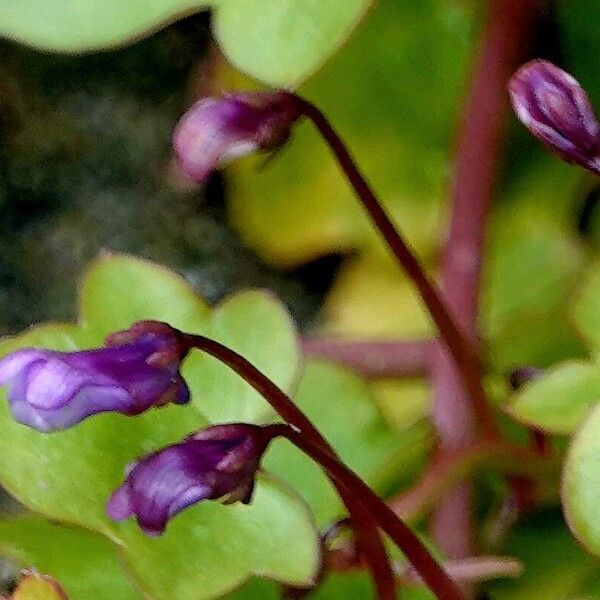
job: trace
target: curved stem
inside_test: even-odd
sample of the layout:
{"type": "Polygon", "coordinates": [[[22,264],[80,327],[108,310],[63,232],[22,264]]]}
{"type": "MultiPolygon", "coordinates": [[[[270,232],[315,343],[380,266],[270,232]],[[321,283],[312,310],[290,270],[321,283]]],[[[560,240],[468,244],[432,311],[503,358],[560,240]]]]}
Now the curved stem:
{"type": "Polygon", "coordinates": [[[246,381],[268,401],[275,410],[291,426],[285,426],[286,437],[292,439],[299,448],[310,451],[310,455],[322,465],[328,473],[362,505],[368,509],[372,517],[392,539],[406,556],[426,584],[439,600],[464,600],[458,588],[439,564],[429,553],[421,541],[369,487],[352,471],[341,462],[330,445],[308,418],[278,386],[241,355],[216,341],[203,336],[181,333],[181,341],[188,348],[196,348],[209,354],[228,366],[246,381]]]}
{"type": "Polygon", "coordinates": [[[440,565],[429,553],[425,546],[403,521],[373,492],[369,486],[344,464],[340,462],[320,446],[316,445],[292,428],[288,428],[287,432],[282,434],[291,442],[319,464],[332,476],[355,494],[363,505],[367,507],[380,526],[392,539],[402,551],[418,573],[420,578],[424,581],[440,600],[464,600],[463,596],[457,587],[440,565]]]}
{"type": "Polygon", "coordinates": [[[313,122],[333,152],[346,176],[366,210],[400,265],[413,282],[439,331],[440,335],[452,356],[463,383],[469,393],[473,408],[485,433],[491,436],[495,435],[496,430],[487,399],[481,383],[479,357],[472,343],[463,333],[443,301],[437,288],[429,279],[412,250],[396,229],[390,218],[374,194],[366,180],[358,169],[346,146],[324,115],[316,106],[304,99],[296,96],[300,112],[313,122]]]}
{"type": "Polygon", "coordinates": [[[355,498],[352,492],[339,484],[334,478],[330,478],[340,495],[349,512],[350,518],[356,537],[360,555],[370,570],[378,598],[382,600],[396,600],[396,579],[390,559],[381,537],[378,532],[376,521],[372,516],[355,498]]]}

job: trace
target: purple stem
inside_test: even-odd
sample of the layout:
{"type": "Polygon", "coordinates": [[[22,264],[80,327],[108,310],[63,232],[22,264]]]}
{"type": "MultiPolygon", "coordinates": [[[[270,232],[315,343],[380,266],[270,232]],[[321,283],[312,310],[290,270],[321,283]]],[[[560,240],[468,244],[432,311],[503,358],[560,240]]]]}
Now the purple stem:
{"type": "Polygon", "coordinates": [[[352,340],[318,337],[306,337],[301,340],[301,348],[304,355],[308,357],[325,359],[342,364],[367,378],[410,377],[418,377],[423,376],[427,373],[430,360],[435,346],[431,340],[417,340],[413,341],[395,340],[391,341],[367,340],[356,341],[352,340]]]}
{"type": "Polygon", "coordinates": [[[430,280],[413,251],[400,234],[355,163],[346,146],[325,116],[317,107],[299,96],[295,96],[300,112],[312,121],[330,148],[364,208],[401,267],[416,287],[427,309],[438,329],[440,336],[452,357],[463,384],[468,391],[473,410],[477,416],[483,430],[492,437],[497,429],[481,383],[479,357],[472,341],[463,332],[442,299],[436,285],[430,280]]]}
{"type": "MultiPolygon", "coordinates": [[[[504,136],[507,98],[506,83],[527,52],[537,12],[536,0],[493,0],[489,3],[487,22],[480,51],[475,66],[457,145],[452,194],[452,212],[450,229],[443,262],[441,286],[446,304],[472,344],[478,343],[477,319],[479,311],[479,293],[485,234],[495,186],[504,136]]],[[[457,451],[471,443],[476,435],[475,413],[469,400],[467,389],[449,353],[440,345],[433,364],[434,408],[433,413],[442,452],[457,451]]],[[[469,484],[462,484],[449,493],[433,516],[432,529],[436,540],[451,559],[471,555],[472,535],[472,515],[471,488],[469,484]]]]}

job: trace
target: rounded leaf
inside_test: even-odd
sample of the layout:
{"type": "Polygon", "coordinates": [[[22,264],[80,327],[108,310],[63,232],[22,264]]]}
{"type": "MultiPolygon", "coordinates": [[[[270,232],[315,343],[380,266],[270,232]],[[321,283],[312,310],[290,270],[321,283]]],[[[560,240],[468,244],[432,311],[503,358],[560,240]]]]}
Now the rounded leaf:
{"type": "Polygon", "coordinates": [[[598,509],[600,505],[600,405],[594,409],[573,438],[564,467],[562,487],[562,501],[568,524],[573,533],[588,549],[593,554],[600,557],[600,513],[598,509]]]}
{"type": "Polygon", "coordinates": [[[570,361],[562,364],[553,369],[540,379],[536,379],[528,383],[516,394],[508,408],[509,412],[521,422],[554,434],[570,434],[576,429],[591,407],[600,401],[600,365],[581,361],[570,361]]]}

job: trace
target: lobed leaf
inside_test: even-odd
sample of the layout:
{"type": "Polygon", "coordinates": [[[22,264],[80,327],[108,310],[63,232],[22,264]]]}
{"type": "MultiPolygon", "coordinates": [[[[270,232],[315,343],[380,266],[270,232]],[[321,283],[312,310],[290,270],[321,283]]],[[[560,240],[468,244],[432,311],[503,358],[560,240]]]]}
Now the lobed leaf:
{"type": "Polygon", "coordinates": [[[289,86],[306,78],[326,60],[346,39],[371,4],[372,0],[330,0],[324,3],[317,0],[294,0],[283,2],[276,0],[153,0],[85,2],[78,0],[5,0],[0,7],[0,35],[46,50],[58,52],[90,52],[127,44],[188,15],[210,8],[215,11],[214,22],[215,33],[221,46],[229,58],[241,69],[252,76],[273,86],[289,86]]]}

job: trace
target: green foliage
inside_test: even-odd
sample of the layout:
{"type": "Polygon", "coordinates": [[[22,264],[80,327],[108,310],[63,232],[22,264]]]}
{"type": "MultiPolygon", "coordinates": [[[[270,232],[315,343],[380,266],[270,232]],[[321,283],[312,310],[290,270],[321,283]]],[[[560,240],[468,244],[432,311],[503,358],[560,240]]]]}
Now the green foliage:
{"type": "Polygon", "coordinates": [[[573,311],[573,319],[583,338],[586,339],[591,348],[600,353],[600,262],[589,273],[581,290],[573,311]]]}
{"type": "MultiPolygon", "coordinates": [[[[447,164],[444,151],[451,130],[469,38],[471,15],[464,4],[435,0],[382,0],[342,53],[335,58],[325,72],[315,77],[300,91],[324,110],[341,133],[396,220],[419,250],[431,251],[439,225],[439,208],[447,164]]],[[[233,163],[232,174],[235,185],[230,204],[231,218],[246,241],[270,262],[288,267],[334,251],[368,247],[379,243],[328,150],[311,127],[298,127],[287,148],[267,168],[257,173],[254,159],[233,163]]],[[[238,87],[241,81],[225,74],[225,87],[238,87]]]]}
{"type": "MultiPolygon", "coordinates": [[[[122,480],[124,467],[138,456],[177,440],[207,423],[207,416],[192,408],[172,406],[133,418],[110,414],[97,416],[69,430],[49,435],[40,434],[13,421],[5,401],[0,404],[0,481],[26,506],[56,521],[76,524],[103,534],[118,545],[131,573],[150,596],[159,600],[195,600],[217,596],[255,574],[298,584],[310,580],[316,567],[318,554],[314,528],[308,511],[296,494],[269,477],[262,477],[251,506],[225,506],[217,502],[204,502],[186,511],[172,522],[166,534],[158,540],[144,536],[133,522],[117,525],[106,518],[104,507],[111,492],[122,480]]],[[[82,286],[82,326],[54,325],[38,327],[4,343],[0,351],[3,355],[17,347],[38,346],[60,349],[71,349],[97,345],[110,328],[124,326],[143,318],[174,319],[179,326],[190,326],[197,331],[210,315],[206,306],[195,298],[192,289],[174,275],[149,263],[124,256],[106,256],[93,266],[82,286]]],[[[269,297],[256,331],[245,330],[252,339],[243,343],[249,359],[264,358],[263,335],[276,339],[283,337],[277,330],[281,327],[291,327],[288,320],[281,321],[281,309],[276,306],[272,322],[263,314],[275,305],[269,297]]],[[[237,402],[236,396],[229,397],[227,387],[202,390],[200,378],[190,382],[195,397],[206,398],[216,394],[221,403],[237,402]]],[[[290,378],[295,366],[295,349],[289,354],[280,346],[264,369],[270,374],[276,364],[285,364],[290,378]]],[[[254,314],[259,298],[250,301],[250,315],[254,314]]],[[[223,373],[224,381],[237,376],[223,373]]],[[[202,408],[199,399],[193,406],[202,408]]]]}
{"type": "Polygon", "coordinates": [[[535,380],[524,387],[515,397],[510,407],[510,413],[520,421],[550,433],[563,434],[573,433],[592,406],[600,401],[600,365],[583,361],[569,361],[559,365],[539,380],[535,380]]]}
{"type": "Polygon", "coordinates": [[[599,574],[595,560],[580,547],[565,528],[561,517],[555,512],[546,512],[534,517],[515,530],[508,541],[505,551],[508,555],[516,557],[524,563],[525,569],[521,577],[494,583],[490,588],[490,596],[495,600],[571,600],[577,599],[596,600],[600,597],[597,592],[593,594],[593,583],[599,574]]]}
{"type": "Polygon", "coordinates": [[[297,0],[282,2],[274,0],[144,0],[124,3],[117,0],[83,3],[78,0],[6,0],[0,9],[0,34],[43,49],[60,52],[89,52],[130,43],[184,16],[209,8],[214,9],[215,34],[227,56],[243,71],[269,84],[276,86],[289,86],[305,78],[321,65],[343,42],[371,4],[371,0],[337,0],[328,2],[297,0]]]}
{"type": "MultiPolygon", "coordinates": [[[[44,435],[14,422],[4,401],[0,405],[0,482],[30,509],[67,527],[32,517],[0,523],[0,549],[21,564],[31,565],[62,580],[73,600],[83,600],[93,589],[96,599],[127,600],[138,597],[118,565],[117,553],[145,595],[156,600],[194,600],[219,596],[254,575],[295,584],[307,583],[313,575],[318,554],[312,517],[297,495],[269,474],[262,475],[252,504],[225,506],[217,502],[202,502],[174,518],[163,538],[146,538],[132,521],[116,525],[105,516],[104,507],[109,495],[122,479],[124,467],[136,457],[175,441],[210,422],[243,419],[259,422],[272,419],[273,414],[240,377],[197,352],[187,360],[183,369],[194,399],[190,407],[164,407],[134,418],[111,414],[98,415],[68,430],[44,435]],[[48,538],[61,551],[47,553],[48,538]],[[84,575],[97,568],[97,577],[84,575]],[[110,586],[103,583],[110,573],[110,586]],[[84,574],[75,582],[74,573],[84,574]]],[[[92,264],[80,287],[80,325],[54,324],[39,326],[2,343],[0,356],[25,345],[68,350],[98,346],[107,334],[145,318],[164,320],[184,330],[210,335],[240,351],[282,386],[290,388],[299,363],[294,327],[287,313],[271,295],[256,291],[240,293],[212,309],[177,275],[155,264],[123,255],[106,254],[92,264]]],[[[431,444],[427,428],[421,425],[393,434],[385,425],[364,382],[344,369],[324,363],[310,362],[299,381],[296,399],[344,457],[369,483],[387,484],[391,473],[405,481],[420,468],[431,444]]],[[[298,488],[322,525],[343,514],[333,489],[322,473],[287,443],[276,441],[265,460],[266,468],[298,488]]]]}
{"type": "MultiPolygon", "coordinates": [[[[416,472],[423,463],[432,442],[425,426],[416,427],[400,432],[392,432],[385,424],[374,403],[367,384],[355,375],[336,366],[325,363],[311,362],[307,366],[294,398],[299,407],[316,423],[347,464],[355,470],[366,480],[380,488],[389,483],[390,476],[400,476],[405,479],[416,472]]],[[[341,517],[344,513],[335,492],[320,469],[296,449],[284,441],[274,443],[265,461],[265,465],[269,470],[285,479],[302,494],[312,508],[319,524],[326,525],[341,517]]]]}
{"type": "Polygon", "coordinates": [[[125,574],[119,562],[115,546],[103,536],[82,528],[69,527],[52,523],[39,517],[28,516],[0,521],[0,551],[20,566],[25,568],[33,566],[40,571],[51,576],[61,583],[71,600],[138,600],[140,595],[125,574]]]}
{"type": "Polygon", "coordinates": [[[600,520],[598,516],[598,508],[600,500],[600,406],[597,406],[583,424],[572,441],[564,468],[562,492],[563,505],[570,528],[582,543],[594,554],[600,555],[600,520]]]}

